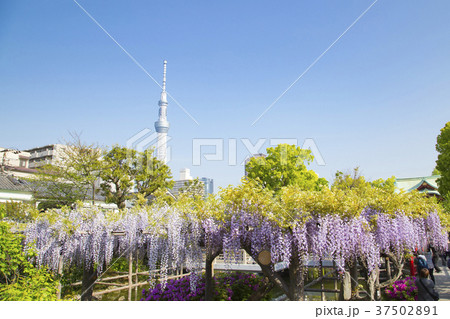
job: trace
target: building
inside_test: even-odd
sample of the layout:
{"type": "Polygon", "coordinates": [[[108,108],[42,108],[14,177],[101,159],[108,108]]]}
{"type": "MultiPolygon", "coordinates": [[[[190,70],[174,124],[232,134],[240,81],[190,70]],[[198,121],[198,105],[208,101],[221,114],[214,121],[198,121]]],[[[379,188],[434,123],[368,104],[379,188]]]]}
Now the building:
{"type": "Polygon", "coordinates": [[[33,176],[37,171],[29,168],[30,152],[21,151],[10,149],[0,148],[0,172],[13,177],[18,178],[29,178],[33,176]]]}
{"type": "MultiPolygon", "coordinates": [[[[180,179],[175,181],[175,183],[173,187],[170,191],[171,195],[177,196],[180,192],[180,191],[184,189],[194,181],[194,179],[190,174],[190,169],[186,168],[180,170],[180,179]]],[[[202,190],[201,188],[200,191],[204,197],[206,197],[210,194],[213,194],[214,189],[213,188],[213,179],[204,177],[203,177],[199,179],[199,182],[203,184],[202,190]]]]}
{"type": "Polygon", "coordinates": [[[157,133],[157,137],[156,158],[165,164],[167,163],[167,134],[170,126],[167,120],[167,107],[168,105],[166,89],[166,69],[167,61],[164,61],[163,78],[163,83],[161,95],[159,103],[159,119],[155,123],[155,129],[157,133]]]}
{"type": "Polygon", "coordinates": [[[0,166],[19,167],[28,168],[29,166],[30,153],[25,151],[22,151],[11,149],[0,148],[0,166]]]}
{"type": "Polygon", "coordinates": [[[10,175],[5,174],[0,172],[0,202],[6,202],[10,201],[17,202],[32,202],[33,198],[33,193],[31,189],[28,185],[26,181],[16,178],[10,175]]]}
{"type": "Polygon", "coordinates": [[[37,168],[47,164],[52,164],[54,165],[63,158],[64,149],[66,149],[67,145],[57,144],[48,145],[27,150],[24,152],[28,152],[30,154],[29,165],[28,163],[29,168],[37,168]]]}
{"type": "Polygon", "coordinates": [[[214,192],[214,186],[213,179],[204,177],[203,177],[199,179],[199,180],[204,183],[205,189],[205,196],[206,198],[209,194],[213,194],[214,192]]]}
{"type": "Polygon", "coordinates": [[[406,178],[397,178],[394,184],[397,192],[403,191],[406,192],[410,192],[416,190],[421,193],[425,193],[429,196],[434,196],[440,198],[442,198],[438,190],[438,186],[436,180],[441,176],[437,175],[433,175],[431,176],[422,177],[406,178]]]}
{"type": "Polygon", "coordinates": [[[186,168],[180,170],[180,179],[175,181],[173,188],[170,191],[171,194],[175,196],[179,194],[181,189],[185,188],[187,185],[193,181],[193,177],[190,174],[190,169],[186,168]]]}

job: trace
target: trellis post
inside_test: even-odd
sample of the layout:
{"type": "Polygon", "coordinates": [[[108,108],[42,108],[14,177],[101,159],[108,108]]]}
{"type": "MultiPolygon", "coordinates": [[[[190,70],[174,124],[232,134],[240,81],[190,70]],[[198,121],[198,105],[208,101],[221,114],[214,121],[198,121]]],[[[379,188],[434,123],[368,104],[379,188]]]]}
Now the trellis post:
{"type": "Polygon", "coordinates": [[[61,282],[63,271],[63,256],[61,255],[59,256],[58,265],[58,269],[59,281],[57,289],[58,289],[57,294],[57,300],[60,300],[61,298],[61,293],[62,287],[61,282]]]}
{"type": "Polygon", "coordinates": [[[133,262],[133,258],[131,249],[131,245],[128,259],[129,268],[128,275],[128,301],[131,301],[132,291],[132,287],[133,283],[132,280],[133,262]]]}
{"type": "Polygon", "coordinates": [[[139,255],[139,251],[137,248],[136,252],[135,269],[135,274],[136,272],[135,279],[135,285],[136,283],[135,290],[135,301],[137,301],[138,289],[138,285],[137,287],[138,281],[138,270],[139,272],[138,265],[139,255]]]}

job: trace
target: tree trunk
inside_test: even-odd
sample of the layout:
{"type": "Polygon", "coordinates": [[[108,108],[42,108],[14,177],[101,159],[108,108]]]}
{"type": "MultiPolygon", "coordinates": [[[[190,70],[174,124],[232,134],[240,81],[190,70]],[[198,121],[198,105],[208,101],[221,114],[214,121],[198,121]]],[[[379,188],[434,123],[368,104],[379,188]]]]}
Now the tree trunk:
{"type": "Polygon", "coordinates": [[[368,290],[370,300],[372,301],[376,300],[376,291],[378,287],[377,283],[378,281],[377,279],[379,275],[379,271],[378,264],[369,276],[367,283],[369,292],[368,290]]]}
{"type": "Polygon", "coordinates": [[[359,292],[359,284],[358,277],[359,279],[358,262],[356,258],[355,258],[352,265],[350,267],[350,273],[351,287],[352,293],[353,293],[356,300],[358,300],[360,299],[359,292]]]}
{"type": "Polygon", "coordinates": [[[95,271],[93,266],[87,267],[86,264],[83,270],[82,287],[81,301],[91,301],[94,288],[94,284],[97,278],[97,272],[95,271]]]}
{"type": "Polygon", "coordinates": [[[392,279],[391,269],[390,265],[390,261],[389,257],[386,257],[385,259],[386,271],[387,279],[390,280],[392,279]]]}
{"type": "Polygon", "coordinates": [[[217,250],[213,252],[212,252],[208,249],[206,257],[205,270],[205,300],[210,301],[214,300],[213,299],[214,284],[213,279],[214,272],[213,267],[213,262],[216,257],[221,253],[221,250],[217,250]]]}
{"type": "Polygon", "coordinates": [[[257,263],[261,268],[263,273],[273,285],[279,288],[285,294],[289,297],[290,293],[289,284],[283,279],[279,273],[275,272],[272,265],[271,264],[267,265],[264,265],[259,262],[258,258],[255,258],[252,254],[250,245],[243,245],[243,249],[251,256],[252,256],[257,263]]]}
{"type": "Polygon", "coordinates": [[[303,265],[299,259],[298,254],[295,250],[292,255],[289,270],[289,289],[290,293],[288,296],[290,300],[295,301],[300,301],[304,300],[304,276],[303,265]]]}
{"type": "Polygon", "coordinates": [[[384,254],[384,257],[388,257],[391,262],[392,262],[391,275],[391,279],[384,282],[380,284],[380,288],[385,288],[390,285],[392,284],[400,278],[402,274],[404,261],[401,257],[399,261],[394,255],[390,254],[384,254]]]}
{"type": "Polygon", "coordinates": [[[340,291],[339,296],[339,300],[343,301],[347,301],[351,300],[352,291],[351,278],[350,272],[346,271],[345,271],[342,278],[340,291]]]}
{"type": "Polygon", "coordinates": [[[95,181],[92,185],[92,203],[94,207],[95,205],[95,181]]]}

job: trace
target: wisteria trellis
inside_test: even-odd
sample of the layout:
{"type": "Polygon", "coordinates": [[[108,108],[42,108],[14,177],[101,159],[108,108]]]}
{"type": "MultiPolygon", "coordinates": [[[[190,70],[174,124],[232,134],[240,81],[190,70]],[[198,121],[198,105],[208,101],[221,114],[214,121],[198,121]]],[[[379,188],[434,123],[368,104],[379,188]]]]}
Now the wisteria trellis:
{"type": "Polygon", "coordinates": [[[429,243],[438,249],[445,249],[447,242],[447,238],[442,228],[438,214],[432,210],[426,217],[417,217],[407,216],[401,212],[391,215],[367,207],[353,217],[344,217],[337,214],[313,214],[305,221],[294,221],[288,226],[281,226],[265,215],[244,209],[226,210],[220,214],[221,218],[215,218],[213,213],[207,218],[200,218],[194,209],[181,209],[166,207],[143,208],[119,212],[103,211],[97,208],[81,208],[77,210],[58,212],[43,216],[29,225],[26,231],[26,244],[33,244],[37,252],[36,262],[39,266],[46,265],[56,271],[61,256],[66,264],[94,266],[98,272],[103,272],[104,266],[110,264],[114,255],[134,253],[137,249],[141,257],[147,256],[149,271],[159,268],[163,278],[168,275],[168,271],[183,265],[194,274],[191,280],[192,289],[196,283],[195,279],[203,267],[203,257],[202,250],[205,246],[223,251],[226,262],[232,263],[243,245],[251,247],[251,255],[255,259],[262,250],[270,251],[272,264],[283,262],[290,265],[292,252],[296,251],[301,261],[332,258],[342,270],[350,260],[358,258],[366,262],[370,273],[379,262],[381,253],[389,253],[399,257],[418,248],[423,250],[429,243]],[[116,236],[119,231],[123,236],[116,236]]]}

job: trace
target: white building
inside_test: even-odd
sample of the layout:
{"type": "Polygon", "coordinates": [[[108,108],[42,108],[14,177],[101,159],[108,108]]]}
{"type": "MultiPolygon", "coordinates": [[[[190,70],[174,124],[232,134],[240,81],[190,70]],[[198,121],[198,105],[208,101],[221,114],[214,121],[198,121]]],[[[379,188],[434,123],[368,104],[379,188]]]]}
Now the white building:
{"type": "Polygon", "coordinates": [[[29,166],[30,153],[25,151],[22,151],[11,149],[0,148],[0,165],[2,166],[17,167],[21,167],[28,168],[29,166]]]}
{"type": "MultiPolygon", "coordinates": [[[[186,188],[194,179],[190,174],[190,169],[186,168],[184,168],[180,170],[180,179],[175,181],[175,183],[173,187],[170,191],[174,196],[178,195],[180,191],[181,190],[186,188]]],[[[213,179],[204,177],[203,177],[199,179],[199,182],[203,184],[204,189],[203,192],[203,196],[206,198],[209,194],[213,194],[213,179]]]]}
{"type": "Polygon", "coordinates": [[[53,144],[49,145],[26,150],[30,155],[29,164],[29,168],[35,168],[40,167],[47,164],[55,164],[62,159],[64,149],[68,146],[61,144],[53,144]]]}
{"type": "Polygon", "coordinates": [[[16,178],[28,178],[33,176],[37,171],[29,168],[30,152],[21,151],[10,149],[0,148],[0,172],[6,175],[12,176],[16,178]]]}

